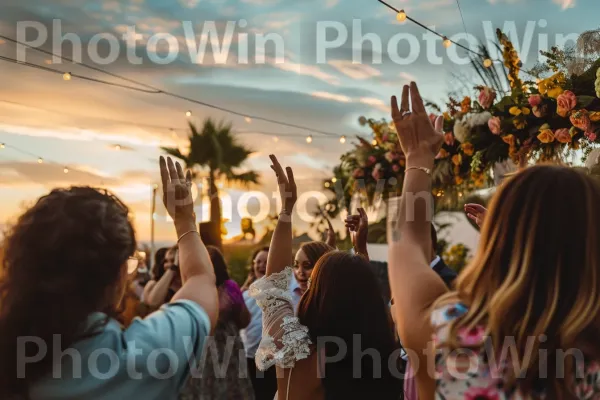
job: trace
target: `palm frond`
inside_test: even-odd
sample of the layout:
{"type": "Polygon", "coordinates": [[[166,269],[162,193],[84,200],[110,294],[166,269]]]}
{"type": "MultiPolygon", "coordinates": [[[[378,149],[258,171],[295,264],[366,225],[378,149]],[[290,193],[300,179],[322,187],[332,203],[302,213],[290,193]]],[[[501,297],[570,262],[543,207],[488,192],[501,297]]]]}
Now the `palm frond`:
{"type": "Polygon", "coordinates": [[[224,174],[226,178],[229,182],[240,184],[243,186],[247,186],[251,184],[260,184],[260,175],[255,171],[251,170],[241,173],[234,173],[233,171],[229,171],[224,174]]]}
{"type": "Polygon", "coordinates": [[[171,156],[179,159],[183,161],[186,165],[186,167],[190,167],[189,158],[185,156],[184,156],[178,148],[161,147],[161,150],[171,156]]]}

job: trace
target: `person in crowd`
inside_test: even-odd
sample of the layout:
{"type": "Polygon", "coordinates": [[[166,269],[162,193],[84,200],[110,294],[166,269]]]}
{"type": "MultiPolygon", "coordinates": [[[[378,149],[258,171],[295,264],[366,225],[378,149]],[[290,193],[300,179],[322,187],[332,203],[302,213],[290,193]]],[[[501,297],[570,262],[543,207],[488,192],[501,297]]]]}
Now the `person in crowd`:
{"type": "Polygon", "coordinates": [[[200,364],[198,377],[192,376],[180,396],[180,400],[255,400],[251,381],[246,372],[246,364],[244,359],[244,350],[239,331],[247,327],[250,321],[250,314],[245,304],[239,286],[230,278],[225,260],[220,250],[213,246],[206,246],[214,268],[219,296],[219,316],[212,336],[207,342],[207,350],[200,364]],[[240,355],[244,363],[240,364],[240,355]]]}
{"type": "Polygon", "coordinates": [[[415,83],[404,87],[400,109],[392,97],[392,114],[407,164],[402,199],[392,201],[389,235],[390,282],[396,304],[395,315],[400,336],[420,366],[416,374],[420,399],[442,398],[446,399],[555,398],[592,398],[600,393],[598,336],[600,303],[600,209],[600,185],[594,178],[574,169],[553,165],[540,165],[526,168],[505,181],[494,196],[482,222],[479,246],[473,259],[457,278],[454,291],[448,292],[447,286],[428,265],[431,243],[429,239],[431,198],[412,201],[408,193],[430,193],[434,159],[443,140],[441,118],[432,126],[415,83]],[[565,358],[565,352],[578,355],[565,358]],[[435,377],[427,371],[437,370],[435,377]]]}
{"type": "Polygon", "coordinates": [[[146,304],[151,308],[155,308],[159,307],[163,304],[168,303],[182,286],[181,276],[178,261],[178,256],[179,250],[177,245],[175,245],[166,252],[163,264],[164,273],[158,281],[152,280],[146,285],[143,296],[145,305],[146,304]]]}
{"type": "MultiPolygon", "coordinates": [[[[260,371],[256,369],[255,356],[262,338],[262,321],[263,317],[261,309],[254,298],[250,296],[247,289],[242,288],[243,298],[246,306],[250,313],[250,322],[248,326],[240,332],[246,353],[248,372],[251,379],[256,400],[273,400],[277,389],[276,371],[274,367],[270,368],[265,371],[260,371]]],[[[253,282],[263,277],[266,271],[266,267],[269,251],[269,247],[263,247],[255,250],[250,260],[250,268],[249,279],[245,282],[249,285],[253,282]]]]}
{"type": "Polygon", "coordinates": [[[157,250],[154,255],[154,262],[151,269],[151,280],[156,282],[160,280],[164,274],[165,271],[164,266],[166,254],[169,251],[169,247],[162,247],[157,250]]]}
{"type": "Polygon", "coordinates": [[[108,191],[85,187],[52,190],[21,215],[5,239],[0,293],[0,399],[26,398],[33,400],[56,399],[123,399],[128,398],[171,399],[176,397],[190,374],[190,365],[200,360],[204,343],[217,319],[218,301],[214,272],[208,253],[197,232],[191,192],[191,175],[184,176],[181,166],[161,157],[160,166],[165,206],[173,219],[179,242],[182,286],[170,303],[145,319],[136,319],[126,330],[122,330],[115,317],[127,284],[128,260],[136,251],[136,240],[128,208],[108,191]],[[173,356],[167,364],[151,352],[156,349],[166,349],[173,356]],[[170,379],[157,379],[156,373],[170,373],[170,379]]]}
{"type": "Polygon", "coordinates": [[[333,250],[321,257],[312,270],[310,282],[300,302],[297,317],[294,312],[289,285],[293,273],[291,265],[292,234],[291,215],[297,196],[297,192],[291,167],[284,172],[276,157],[271,155],[272,165],[277,177],[283,208],[272,238],[265,277],[252,284],[249,291],[263,311],[263,337],[256,355],[256,365],[262,371],[274,365],[278,368],[278,399],[347,399],[356,398],[399,399],[402,392],[402,380],[393,376],[395,371],[387,367],[392,359],[397,359],[399,354],[389,322],[380,287],[365,257],[333,250]],[[376,351],[379,357],[360,357],[366,348],[376,351]],[[330,342],[322,343],[319,338],[336,338],[330,342]],[[340,340],[347,351],[340,354],[340,340]]]}
{"type": "Polygon", "coordinates": [[[293,263],[293,279],[291,280],[290,287],[293,306],[296,311],[302,295],[307,291],[309,279],[313,269],[317,262],[323,255],[335,250],[332,246],[324,242],[314,241],[311,242],[303,243],[296,253],[293,263]]]}
{"type": "Polygon", "coordinates": [[[146,257],[145,257],[140,254],[136,255],[137,261],[137,267],[133,276],[132,277],[132,284],[131,288],[137,299],[141,299],[146,285],[151,281],[151,275],[146,261],[146,257]]]}
{"type": "MultiPolygon", "coordinates": [[[[434,225],[430,223],[431,241],[432,245],[430,259],[430,266],[433,270],[444,282],[450,290],[457,276],[456,272],[447,266],[441,256],[437,254],[436,250],[438,247],[437,233],[434,225]]],[[[406,364],[406,370],[404,378],[404,392],[405,400],[418,400],[418,396],[415,376],[415,372],[412,368],[407,353],[403,352],[402,357],[406,364]]],[[[393,319],[395,313],[393,299],[392,299],[390,308],[392,317],[393,319]]]]}

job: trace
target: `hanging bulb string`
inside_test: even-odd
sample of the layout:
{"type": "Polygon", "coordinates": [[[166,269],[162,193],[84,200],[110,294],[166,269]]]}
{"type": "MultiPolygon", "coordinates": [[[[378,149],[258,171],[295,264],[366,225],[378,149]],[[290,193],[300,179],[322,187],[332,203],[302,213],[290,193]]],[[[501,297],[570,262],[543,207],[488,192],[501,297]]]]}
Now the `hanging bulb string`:
{"type": "MultiPolygon", "coordinates": [[[[106,81],[98,80],[88,77],[87,80],[122,87],[128,89],[140,91],[151,94],[160,94],[227,113],[234,115],[279,125],[303,130],[328,136],[333,136],[338,137],[340,134],[316,129],[301,125],[289,123],[265,117],[243,113],[217,105],[187,97],[179,94],[160,89],[150,85],[145,84],[136,80],[122,76],[82,62],[78,62],[70,58],[32,46],[1,34],[0,38],[11,42],[51,56],[59,58],[64,61],[70,62],[103,74],[135,84],[146,89],[141,89],[106,81]]],[[[21,64],[37,68],[51,72],[65,74],[53,69],[30,63],[26,63],[13,59],[3,57],[0,59],[5,59],[16,64],[21,64]]],[[[82,79],[86,79],[78,75],[72,74],[73,77],[78,77],[82,79]]]]}

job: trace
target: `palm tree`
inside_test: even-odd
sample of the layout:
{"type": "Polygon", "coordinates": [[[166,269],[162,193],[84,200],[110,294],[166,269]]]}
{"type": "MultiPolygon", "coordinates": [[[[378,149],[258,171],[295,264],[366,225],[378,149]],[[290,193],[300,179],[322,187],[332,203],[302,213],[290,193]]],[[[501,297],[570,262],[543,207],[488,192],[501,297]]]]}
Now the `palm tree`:
{"type": "Polygon", "coordinates": [[[259,183],[259,176],[257,172],[252,170],[240,173],[236,171],[254,151],[238,143],[232,132],[232,124],[223,122],[217,123],[210,118],[206,118],[203,123],[201,130],[193,123],[189,123],[190,130],[189,141],[189,152],[186,156],[177,148],[161,148],[168,154],[184,161],[187,168],[192,169],[197,166],[208,169],[210,205],[210,216],[213,232],[213,236],[217,242],[216,245],[220,248],[222,247],[221,232],[221,205],[216,182],[219,178],[223,178],[230,184],[234,183],[246,186],[259,183]]]}

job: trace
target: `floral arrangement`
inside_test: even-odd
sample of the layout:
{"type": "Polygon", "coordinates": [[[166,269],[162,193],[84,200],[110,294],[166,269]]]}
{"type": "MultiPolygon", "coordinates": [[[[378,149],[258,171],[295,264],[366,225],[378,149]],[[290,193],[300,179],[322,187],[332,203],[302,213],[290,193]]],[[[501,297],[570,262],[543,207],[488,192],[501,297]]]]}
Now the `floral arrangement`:
{"type": "Polygon", "coordinates": [[[456,272],[460,272],[466,265],[469,261],[470,251],[464,244],[460,243],[452,246],[442,253],[442,257],[447,265],[456,272]]]}
{"type": "MultiPolygon", "coordinates": [[[[578,75],[564,67],[566,51],[555,48],[543,54],[547,57],[546,63],[537,68],[538,72],[527,71],[528,79],[522,78],[522,63],[513,45],[499,29],[497,35],[503,58],[503,73],[508,84],[502,85],[500,75],[495,68],[476,68],[478,73],[494,71],[493,84],[475,85],[476,94],[475,99],[465,95],[461,100],[450,96],[444,110],[431,102],[426,105],[444,116],[444,142],[437,156],[433,177],[433,194],[450,208],[457,205],[466,193],[492,185],[495,170],[506,169],[509,162],[515,167],[545,161],[564,162],[577,151],[581,151],[585,157],[600,140],[600,59],[590,61],[584,72],[578,75]]],[[[401,150],[393,123],[361,117],[358,122],[372,131],[372,138],[359,138],[353,150],[343,155],[340,164],[335,170],[336,179],[344,182],[345,194],[366,193],[370,202],[378,195],[384,197],[401,192],[405,166],[405,158],[401,150]]],[[[432,121],[437,117],[431,114],[432,121]]]]}

